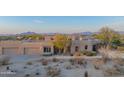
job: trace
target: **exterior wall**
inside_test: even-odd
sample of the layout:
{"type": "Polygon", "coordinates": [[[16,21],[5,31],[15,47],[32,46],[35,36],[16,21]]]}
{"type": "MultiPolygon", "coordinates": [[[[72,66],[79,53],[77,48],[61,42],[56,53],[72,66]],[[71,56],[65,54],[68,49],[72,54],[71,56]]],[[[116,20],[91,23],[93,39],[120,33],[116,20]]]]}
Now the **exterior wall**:
{"type": "Polygon", "coordinates": [[[51,52],[49,53],[53,54],[53,44],[49,42],[31,42],[17,41],[1,41],[0,44],[0,55],[5,55],[3,54],[8,55],[6,54],[11,55],[9,54],[16,55],[43,55],[44,54],[43,49],[44,46],[48,46],[51,47],[51,52]]]}
{"type": "Polygon", "coordinates": [[[75,47],[78,46],[79,48],[79,52],[82,51],[86,50],[89,51],[93,51],[93,45],[97,43],[95,42],[93,42],[81,40],[74,40],[73,42],[72,40],[71,50],[71,54],[73,54],[77,51],[75,51],[75,47]],[[87,46],[87,49],[85,49],[85,46],[87,46]]]}
{"type": "MultiPolygon", "coordinates": [[[[30,42],[24,41],[0,41],[0,55],[3,55],[4,53],[7,54],[24,55],[49,55],[54,54],[54,47],[52,42],[50,41],[34,41],[30,42]],[[51,52],[44,52],[44,47],[49,47],[51,48],[51,52]]],[[[89,41],[85,40],[72,40],[71,51],[70,50],[71,54],[72,54],[76,52],[75,49],[75,48],[77,45],[79,49],[79,53],[81,51],[87,50],[88,51],[93,51],[93,45],[97,44],[99,42],[94,42],[93,40],[89,41]],[[85,48],[86,44],[88,46],[86,50],[85,48]]]]}

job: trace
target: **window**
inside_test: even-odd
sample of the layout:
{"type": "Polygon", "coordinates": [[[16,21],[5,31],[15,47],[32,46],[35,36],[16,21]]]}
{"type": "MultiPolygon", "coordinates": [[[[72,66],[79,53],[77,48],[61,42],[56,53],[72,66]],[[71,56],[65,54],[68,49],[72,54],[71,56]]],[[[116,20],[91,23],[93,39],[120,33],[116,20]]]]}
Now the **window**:
{"type": "Polygon", "coordinates": [[[51,48],[49,47],[44,47],[44,52],[51,52],[51,48]]]}
{"type": "Polygon", "coordinates": [[[85,45],[85,50],[87,50],[88,49],[88,45],[85,45]]]}
{"type": "Polygon", "coordinates": [[[79,51],[79,47],[77,45],[75,48],[75,52],[78,52],[79,51]]]}

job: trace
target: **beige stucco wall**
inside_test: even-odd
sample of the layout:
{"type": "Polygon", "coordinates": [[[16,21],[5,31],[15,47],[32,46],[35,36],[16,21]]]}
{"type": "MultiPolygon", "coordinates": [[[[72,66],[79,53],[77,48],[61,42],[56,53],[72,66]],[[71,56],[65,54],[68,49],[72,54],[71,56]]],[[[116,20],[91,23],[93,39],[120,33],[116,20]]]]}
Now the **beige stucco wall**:
{"type": "Polygon", "coordinates": [[[79,48],[79,52],[82,51],[87,50],[88,51],[93,51],[93,45],[96,43],[87,41],[79,40],[74,40],[73,42],[72,40],[71,50],[71,54],[73,54],[77,51],[75,51],[75,47],[78,46],[79,48]],[[88,46],[87,49],[85,49],[86,44],[88,46]]]}
{"type": "Polygon", "coordinates": [[[43,49],[43,47],[47,46],[51,47],[51,53],[53,53],[53,46],[52,42],[45,42],[41,41],[43,42],[38,41],[40,42],[34,42],[36,41],[32,42],[17,41],[0,41],[0,55],[2,55],[4,50],[6,50],[7,53],[7,51],[10,52],[9,49],[13,48],[12,49],[16,48],[14,49],[16,50],[13,50],[14,53],[15,51],[17,55],[25,55],[23,54],[28,55],[36,55],[34,54],[39,55],[40,55],[44,54],[43,49]]]}

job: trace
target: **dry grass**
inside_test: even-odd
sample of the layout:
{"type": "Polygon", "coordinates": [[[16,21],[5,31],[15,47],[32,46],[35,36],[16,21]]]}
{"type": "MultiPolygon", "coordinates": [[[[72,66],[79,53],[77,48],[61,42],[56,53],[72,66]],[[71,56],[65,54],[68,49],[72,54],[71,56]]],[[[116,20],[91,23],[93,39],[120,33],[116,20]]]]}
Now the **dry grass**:
{"type": "Polygon", "coordinates": [[[105,70],[104,75],[105,76],[117,76],[122,74],[115,68],[112,68],[110,69],[105,70]]]}
{"type": "Polygon", "coordinates": [[[93,62],[94,68],[97,70],[101,69],[101,67],[105,64],[102,60],[98,59],[94,61],[93,62]]]}
{"type": "Polygon", "coordinates": [[[76,52],[76,54],[75,52],[73,56],[80,56],[84,55],[80,52],[76,52]]]}
{"type": "Polygon", "coordinates": [[[56,67],[48,67],[47,70],[47,76],[53,77],[61,75],[60,74],[60,69],[56,67]]]}
{"type": "Polygon", "coordinates": [[[124,59],[121,58],[117,58],[112,61],[116,62],[118,65],[123,66],[124,66],[124,59]]]}

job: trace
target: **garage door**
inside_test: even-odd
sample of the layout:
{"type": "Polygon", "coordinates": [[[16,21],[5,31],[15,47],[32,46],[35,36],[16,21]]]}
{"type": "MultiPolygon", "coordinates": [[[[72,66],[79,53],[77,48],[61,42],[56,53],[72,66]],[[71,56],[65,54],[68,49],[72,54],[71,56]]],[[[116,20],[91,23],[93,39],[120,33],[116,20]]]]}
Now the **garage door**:
{"type": "Polygon", "coordinates": [[[3,48],[2,53],[5,55],[17,55],[18,53],[18,48],[14,48],[16,47],[12,48],[3,48]]]}
{"type": "Polygon", "coordinates": [[[24,48],[24,54],[27,55],[36,55],[40,54],[40,52],[39,48],[24,48]]]}

